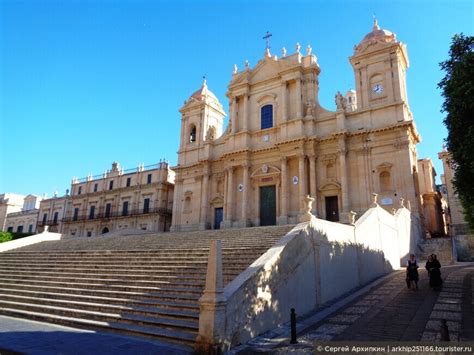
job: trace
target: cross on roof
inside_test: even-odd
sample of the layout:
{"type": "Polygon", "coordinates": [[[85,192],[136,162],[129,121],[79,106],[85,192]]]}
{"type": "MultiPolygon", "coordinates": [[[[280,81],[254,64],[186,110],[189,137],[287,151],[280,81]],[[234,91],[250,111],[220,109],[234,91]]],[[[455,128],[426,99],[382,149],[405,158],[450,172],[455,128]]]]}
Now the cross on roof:
{"type": "Polygon", "coordinates": [[[269,40],[270,42],[270,37],[272,37],[272,34],[268,31],[267,31],[265,36],[262,38],[265,39],[266,43],[266,49],[270,49],[270,45],[269,40]]]}

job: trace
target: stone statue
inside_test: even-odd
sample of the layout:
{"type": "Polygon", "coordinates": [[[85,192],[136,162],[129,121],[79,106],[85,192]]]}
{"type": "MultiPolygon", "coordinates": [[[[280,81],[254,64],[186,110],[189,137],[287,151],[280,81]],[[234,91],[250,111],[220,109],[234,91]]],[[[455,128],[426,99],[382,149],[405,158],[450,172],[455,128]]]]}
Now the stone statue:
{"type": "Polygon", "coordinates": [[[214,126],[210,126],[207,131],[206,134],[206,141],[210,141],[214,140],[216,131],[214,126]]]}
{"type": "Polygon", "coordinates": [[[308,222],[312,220],[312,219],[316,217],[311,213],[312,207],[312,205],[315,200],[314,198],[310,197],[310,195],[307,195],[304,199],[303,201],[304,205],[304,213],[300,218],[300,222],[308,222]]]}
{"type": "Polygon", "coordinates": [[[308,117],[313,116],[313,105],[311,101],[309,99],[306,104],[306,109],[305,116],[308,117]]]}
{"type": "Polygon", "coordinates": [[[287,53],[287,51],[285,47],[283,47],[282,50],[282,57],[286,57],[287,53]]]}
{"type": "Polygon", "coordinates": [[[339,91],[338,91],[335,96],[335,101],[337,109],[338,110],[345,110],[347,102],[346,101],[346,97],[345,99],[339,91]]]}
{"type": "Polygon", "coordinates": [[[238,72],[238,68],[236,64],[234,64],[233,70],[233,74],[237,74],[238,72]]]}
{"type": "Polygon", "coordinates": [[[400,208],[404,208],[405,207],[404,204],[404,199],[402,196],[399,200],[399,204],[400,202],[399,206],[400,208]]]}
{"type": "Polygon", "coordinates": [[[355,223],[355,221],[357,213],[351,210],[349,213],[349,223],[352,225],[356,224],[355,223]]]}
{"type": "Polygon", "coordinates": [[[248,70],[250,66],[249,63],[249,61],[247,60],[245,60],[245,69],[248,70]]]}
{"type": "Polygon", "coordinates": [[[378,205],[378,200],[377,202],[378,197],[378,194],[376,193],[372,193],[372,206],[370,207],[377,207],[378,205]]]}
{"type": "Polygon", "coordinates": [[[306,53],[309,57],[312,53],[312,48],[309,44],[306,48],[306,53]]]}
{"type": "Polygon", "coordinates": [[[298,41],[295,46],[295,50],[297,54],[298,53],[299,54],[300,52],[301,46],[298,41]]]}

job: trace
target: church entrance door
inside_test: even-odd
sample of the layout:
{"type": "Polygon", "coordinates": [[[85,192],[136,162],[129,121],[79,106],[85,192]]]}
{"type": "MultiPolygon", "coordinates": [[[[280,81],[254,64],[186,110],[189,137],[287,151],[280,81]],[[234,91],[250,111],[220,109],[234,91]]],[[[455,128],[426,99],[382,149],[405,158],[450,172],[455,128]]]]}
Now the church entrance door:
{"type": "Polygon", "coordinates": [[[326,198],[325,196],[326,216],[326,220],[334,222],[338,222],[339,221],[338,200],[338,196],[327,196],[326,198]]]}
{"type": "Polygon", "coordinates": [[[220,225],[223,219],[223,209],[222,207],[220,208],[215,208],[214,225],[214,229],[220,229],[220,225]]]}
{"type": "Polygon", "coordinates": [[[260,226],[276,225],[276,188],[273,184],[273,186],[264,186],[260,187],[260,226]]]}

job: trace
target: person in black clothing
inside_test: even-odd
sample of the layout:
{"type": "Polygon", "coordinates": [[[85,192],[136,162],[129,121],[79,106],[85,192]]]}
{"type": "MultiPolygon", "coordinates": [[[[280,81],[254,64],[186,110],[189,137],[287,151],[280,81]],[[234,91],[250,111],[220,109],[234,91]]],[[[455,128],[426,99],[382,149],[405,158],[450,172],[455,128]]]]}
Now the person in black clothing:
{"type": "Polygon", "coordinates": [[[428,271],[430,287],[431,287],[435,290],[440,288],[442,284],[441,273],[440,271],[441,267],[440,263],[437,259],[437,257],[435,254],[431,254],[428,259],[425,266],[426,270],[428,271]]]}
{"type": "Polygon", "coordinates": [[[414,254],[410,254],[410,258],[407,261],[406,275],[407,279],[407,286],[409,281],[409,288],[411,288],[414,292],[417,288],[418,290],[418,285],[417,285],[419,277],[418,270],[418,265],[414,254]]]}

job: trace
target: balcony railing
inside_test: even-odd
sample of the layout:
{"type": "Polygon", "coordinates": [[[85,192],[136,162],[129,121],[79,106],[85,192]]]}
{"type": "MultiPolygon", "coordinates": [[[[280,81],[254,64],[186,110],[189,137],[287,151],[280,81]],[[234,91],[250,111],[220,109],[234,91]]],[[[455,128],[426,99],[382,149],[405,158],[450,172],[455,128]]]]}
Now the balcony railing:
{"type": "Polygon", "coordinates": [[[115,211],[108,213],[103,212],[95,214],[92,216],[89,214],[83,214],[76,216],[62,218],[62,222],[75,222],[91,220],[104,220],[108,219],[130,217],[141,216],[151,214],[157,214],[169,217],[172,213],[171,209],[163,208],[151,208],[147,209],[134,209],[130,210],[125,215],[123,211],[115,211]]]}
{"type": "Polygon", "coordinates": [[[42,227],[46,225],[50,226],[54,226],[58,224],[58,221],[51,220],[43,221],[42,220],[37,223],[38,227],[42,227]]]}

